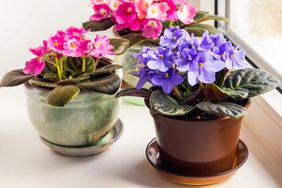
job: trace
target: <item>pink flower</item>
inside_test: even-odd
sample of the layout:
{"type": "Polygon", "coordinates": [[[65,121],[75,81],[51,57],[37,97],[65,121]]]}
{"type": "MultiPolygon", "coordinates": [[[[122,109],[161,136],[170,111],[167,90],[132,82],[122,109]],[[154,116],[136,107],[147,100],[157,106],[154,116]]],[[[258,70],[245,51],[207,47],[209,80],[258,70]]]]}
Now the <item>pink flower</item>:
{"type": "Polygon", "coordinates": [[[184,3],[184,5],[183,3],[177,12],[178,18],[178,19],[184,23],[185,24],[189,24],[193,23],[193,19],[196,15],[197,11],[196,7],[192,6],[188,3],[184,3]]]}
{"type": "Polygon", "coordinates": [[[64,49],[65,49],[62,53],[63,55],[73,57],[80,57],[85,55],[90,51],[91,45],[91,41],[89,40],[78,40],[75,38],[68,40],[64,45],[64,49]]]}
{"type": "Polygon", "coordinates": [[[111,10],[113,11],[117,10],[119,6],[121,3],[121,1],[119,0],[109,0],[109,2],[107,3],[111,10]]]}
{"type": "Polygon", "coordinates": [[[113,53],[113,46],[111,45],[109,40],[108,37],[104,36],[95,35],[97,36],[94,39],[93,46],[93,50],[89,54],[96,58],[99,58],[106,55],[112,55],[113,53]]]}
{"type": "Polygon", "coordinates": [[[99,5],[95,5],[93,6],[94,12],[94,13],[90,18],[90,20],[99,21],[107,17],[111,14],[111,10],[109,6],[106,4],[97,4],[99,5]]]}
{"type": "Polygon", "coordinates": [[[75,38],[79,40],[85,38],[85,34],[88,32],[83,28],[69,27],[68,29],[67,27],[65,34],[68,38],[72,39],[75,38]]]}
{"type": "Polygon", "coordinates": [[[52,50],[56,52],[61,53],[64,49],[65,38],[66,36],[65,32],[61,31],[58,31],[56,35],[52,36],[48,39],[48,47],[52,50]]]}
{"type": "Polygon", "coordinates": [[[31,60],[26,62],[25,67],[23,70],[24,73],[27,74],[33,74],[35,76],[39,75],[44,69],[45,68],[45,64],[43,58],[41,57],[37,57],[32,59],[31,60]]]}
{"type": "Polygon", "coordinates": [[[114,15],[118,24],[122,24],[129,23],[136,19],[137,15],[134,4],[130,2],[123,2],[114,13],[114,15]]]}
{"type": "Polygon", "coordinates": [[[145,18],[151,19],[155,19],[163,21],[165,21],[167,17],[167,11],[169,8],[167,3],[165,2],[161,3],[155,3],[148,8],[147,13],[147,17],[145,18]]]}
{"type": "Polygon", "coordinates": [[[135,5],[137,14],[140,19],[142,19],[146,18],[147,14],[147,11],[149,7],[150,7],[153,2],[153,0],[135,0],[135,5]]]}
{"type": "Polygon", "coordinates": [[[143,31],[143,36],[147,38],[149,38],[158,39],[162,31],[163,27],[161,21],[157,20],[146,20],[144,24],[143,31]]]}
{"type": "Polygon", "coordinates": [[[107,3],[107,0],[90,0],[89,6],[92,7],[95,5],[103,4],[107,3]]]}
{"type": "Polygon", "coordinates": [[[168,20],[176,21],[177,19],[177,14],[176,12],[177,6],[173,0],[160,0],[160,2],[164,2],[167,3],[168,6],[167,17],[168,20]]]}
{"type": "Polygon", "coordinates": [[[115,28],[118,32],[119,31],[126,28],[130,28],[130,30],[135,31],[136,31],[140,30],[141,26],[141,23],[142,21],[138,19],[134,19],[136,20],[131,21],[133,22],[121,24],[116,24],[115,28]]]}
{"type": "Polygon", "coordinates": [[[45,53],[49,53],[51,51],[48,47],[47,45],[47,41],[44,40],[43,42],[43,46],[42,46],[35,48],[30,48],[30,52],[35,55],[41,57],[43,57],[45,53]]]}

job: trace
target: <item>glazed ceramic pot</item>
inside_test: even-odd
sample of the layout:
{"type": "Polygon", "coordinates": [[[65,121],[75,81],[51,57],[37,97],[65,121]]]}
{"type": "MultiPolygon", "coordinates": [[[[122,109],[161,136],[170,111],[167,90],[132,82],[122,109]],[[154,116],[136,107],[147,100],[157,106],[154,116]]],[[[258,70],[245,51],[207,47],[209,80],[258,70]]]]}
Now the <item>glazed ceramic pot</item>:
{"type": "Polygon", "coordinates": [[[25,85],[25,90],[27,97],[27,104],[28,114],[33,126],[38,132],[41,137],[51,143],[63,146],[74,147],[84,147],[93,145],[109,132],[113,127],[114,123],[118,120],[118,116],[120,101],[113,95],[108,95],[92,92],[83,91],[73,100],[63,107],[57,107],[49,105],[46,100],[48,93],[51,90],[36,87],[32,87],[28,85],[25,85]]]}
{"type": "Polygon", "coordinates": [[[157,138],[157,142],[159,146],[160,156],[167,168],[172,168],[182,174],[197,176],[208,176],[224,172],[230,170],[234,163],[238,146],[241,127],[243,118],[237,119],[232,119],[228,117],[213,120],[195,121],[185,120],[151,113],[154,118],[157,138]]]}

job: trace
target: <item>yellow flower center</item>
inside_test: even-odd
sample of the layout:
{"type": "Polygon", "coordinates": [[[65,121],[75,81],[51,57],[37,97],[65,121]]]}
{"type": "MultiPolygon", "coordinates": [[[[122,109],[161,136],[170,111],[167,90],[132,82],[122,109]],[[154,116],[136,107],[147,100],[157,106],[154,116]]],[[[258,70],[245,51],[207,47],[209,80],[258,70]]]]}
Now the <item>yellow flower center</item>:
{"type": "Polygon", "coordinates": [[[54,42],[54,46],[57,47],[59,46],[59,43],[58,42],[54,42]]]}
{"type": "Polygon", "coordinates": [[[235,54],[231,54],[230,57],[230,58],[234,59],[232,58],[235,58],[235,54]]]}
{"type": "Polygon", "coordinates": [[[101,42],[97,42],[96,45],[97,48],[100,48],[101,46],[101,42]]]}
{"type": "Polygon", "coordinates": [[[204,63],[199,63],[199,66],[200,68],[204,66],[204,63]]]}
{"type": "Polygon", "coordinates": [[[169,74],[167,72],[164,76],[165,78],[169,78],[169,74]]]}
{"type": "Polygon", "coordinates": [[[77,46],[77,44],[73,43],[71,43],[70,46],[72,48],[76,48],[77,46]]]}
{"type": "Polygon", "coordinates": [[[150,27],[155,28],[157,27],[157,23],[154,21],[150,21],[148,24],[150,27]]]}
{"type": "Polygon", "coordinates": [[[156,9],[152,9],[151,12],[152,14],[156,14],[157,12],[157,10],[156,9]]]}
{"type": "Polygon", "coordinates": [[[160,57],[159,55],[160,59],[164,59],[164,55],[160,55],[160,57]]]}
{"type": "Polygon", "coordinates": [[[176,41],[178,39],[175,37],[173,37],[173,40],[176,41]]]}
{"type": "Polygon", "coordinates": [[[117,9],[119,4],[116,2],[113,3],[113,8],[116,9],[117,9]]]}
{"type": "Polygon", "coordinates": [[[104,16],[108,13],[107,12],[106,10],[102,8],[101,10],[100,8],[100,13],[103,17],[104,16]]]}
{"type": "Polygon", "coordinates": [[[127,10],[127,13],[131,13],[132,12],[132,8],[130,6],[127,10]]]}

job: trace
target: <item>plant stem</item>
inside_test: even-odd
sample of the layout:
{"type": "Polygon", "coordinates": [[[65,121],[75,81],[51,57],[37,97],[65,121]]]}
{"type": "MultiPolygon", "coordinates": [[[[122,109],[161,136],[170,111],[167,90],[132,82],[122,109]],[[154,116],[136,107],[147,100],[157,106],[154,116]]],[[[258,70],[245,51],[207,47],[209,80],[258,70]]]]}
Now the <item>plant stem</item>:
{"type": "Polygon", "coordinates": [[[97,60],[96,58],[94,69],[93,71],[95,71],[100,60],[99,57],[97,60]]]}
{"type": "Polygon", "coordinates": [[[86,70],[86,61],[85,57],[82,57],[82,72],[85,72],[86,70]]]}
{"type": "Polygon", "coordinates": [[[60,65],[59,61],[57,57],[55,57],[55,59],[57,71],[58,76],[60,81],[62,80],[61,69],[60,70],[60,65]]]}
{"type": "Polygon", "coordinates": [[[180,99],[179,100],[182,98],[182,94],[180,90],[176,87],[174,87],[173,90],[174,95],[178,98],[176,99],[180,99]]]}

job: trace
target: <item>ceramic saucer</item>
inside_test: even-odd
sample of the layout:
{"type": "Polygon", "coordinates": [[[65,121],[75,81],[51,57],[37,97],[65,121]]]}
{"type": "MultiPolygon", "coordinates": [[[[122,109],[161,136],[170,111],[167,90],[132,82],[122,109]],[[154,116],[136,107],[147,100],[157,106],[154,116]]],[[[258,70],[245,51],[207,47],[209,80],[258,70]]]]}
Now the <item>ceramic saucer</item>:
{"type": "Polygon", "coordinates": [[[215,174],[211,176],[204,176],[200,177],[194,176],[189,176],[182,174],[176,173],[171,170],[167,169],[162,163],[159,153],[159,148],[156,139],[153,139],[148,145],[146,150],[146,154],[147,158],[150,163],[157,171],[159,173],[166,178],[171,181],[179,184],[192,185],[207,185],[219,183],[224,181],[231,177],[246,161],[247,159],[249,154],[248,149],[244,142],[240,140],[236,156],[233,167],[229,170],[221,173],[215,174]]]}
{"type": "Polygon", "coordinates": [[[69,147],[65,146],[57,145],[48,141],[42,137],[40,137],[41,141],[48,146],[55,152],[62,155],[74,157],[82,157],[94,155],[101,153],[107,150],[113,143],[119,139],[123,132],[124,126],[121,120],[119,119],[115,124],[112,130],[105,135],[105,136],[94,145],[85,147],[69,147]]]}

